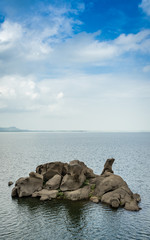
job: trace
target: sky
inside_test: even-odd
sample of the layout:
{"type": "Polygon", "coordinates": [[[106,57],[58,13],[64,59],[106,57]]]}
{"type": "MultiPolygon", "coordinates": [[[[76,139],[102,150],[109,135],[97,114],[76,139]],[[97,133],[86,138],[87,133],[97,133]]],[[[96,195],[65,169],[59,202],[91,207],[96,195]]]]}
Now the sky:
{"type": "Polygon", "coordinates": [[[0,127],[7,127],[14,126],[22,129],[45,130],[80,130],[103,131],[150,131],[150,0],[85,0],[81,1],[63,0],[0,0],[0,127]]]}

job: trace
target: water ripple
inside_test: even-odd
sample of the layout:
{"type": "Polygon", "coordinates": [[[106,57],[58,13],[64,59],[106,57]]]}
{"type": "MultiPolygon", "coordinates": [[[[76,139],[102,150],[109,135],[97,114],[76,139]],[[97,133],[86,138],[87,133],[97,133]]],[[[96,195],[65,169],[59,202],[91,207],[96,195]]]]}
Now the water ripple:
{"type": "Polygon", "coordinates": [[[117,240],[126,240],[130,239],[134,240],[149,240],[150,232],[150,199],[149,176],[150,168],[148,155],[150,157],[150,134],[120,134],[89,133],[71,134],[43,134],[45,133],[33,134],[28,133],[10,134],[0,134],[0,162],[1,166],[0,173],[0,189],[1,193],[0,204],[0,214],[1,218],[0,231],[0,239],[3,240],[20,240],[48,239],[67,240],[71,239],[78,240],[117,240]],[[122,209],[114,210],[108,206],[103,204],[96,204],[85,201],[76,202],[55,200],[42,202],[37,199],[28,198],[16,199],[11,198],[11,190],[13,186],[9,187],[7,185],[8,181],[17,179],[22,176],[28,176],[29,171],[34,171],[36,166],[42,163],[52,161],[60,161],[67,162],[73,159],[78,159],[85,162],[88,166],[94,169],[95,173],[100,174],[104,163],[108,157],[115,157],[114,169],[115,173],[122,176],[127,182],[132,190],[140,193],[142,197],[142,201],[140,205],[143,209],[139,212],[129,212],[122,209]]]}

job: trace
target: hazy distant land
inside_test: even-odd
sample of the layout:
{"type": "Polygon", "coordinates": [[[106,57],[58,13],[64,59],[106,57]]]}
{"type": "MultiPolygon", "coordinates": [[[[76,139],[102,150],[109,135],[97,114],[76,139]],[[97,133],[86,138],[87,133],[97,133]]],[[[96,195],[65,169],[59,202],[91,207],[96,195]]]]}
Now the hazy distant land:
{"type": "Polygon", "coordinates": [[[85,130],[33,130],[21,129],[14,127],[8,127],[6,128],[0,127],[0,132],[88,132],[85,130]]]}
{"type": "Polygon", "coordinates": [[[101,130],[97,131],[99,130],[96,131],[92,130],[94,131],[88,130],[35,130],[21,129],[14,127],[0,127],[0,132],[30,132],[28,133],[33,132],[53,132],[51,133],[56,132],[56,133],[58,132],[62,132],[66,133],[69,132],[67,133],[72,132],[72,133],[79,132],[83,133],[86,132],[84,133],[89,132],[94,132],[109,133],[116,133],[114,132],[119,133],[119,132],[122,133],[132,133],[134,132],[141,133],[139,132],[143,133],[141,132],[147,133],[145,132],[149,133],[150,131],[143,131],[145,130],[137,131],[118,131],[120,130],[112,131],[99,131],[101,130]]]}

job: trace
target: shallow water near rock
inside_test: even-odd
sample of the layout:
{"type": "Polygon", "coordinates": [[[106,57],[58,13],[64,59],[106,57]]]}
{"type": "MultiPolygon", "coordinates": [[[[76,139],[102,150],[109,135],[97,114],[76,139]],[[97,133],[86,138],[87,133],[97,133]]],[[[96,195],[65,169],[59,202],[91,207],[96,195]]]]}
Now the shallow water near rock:
{"type": "Polygon", "coordinates": [[[150,189],[149,185],[150,177],[150,133],[0,133],[0,190],[1,194],[0,201],[0,214],[1,218],[0,231],[0,239],[52,239],[62,240],[75,239],[79,240],[122,239],[120,240],[133,239],[144,240],[149,239],[150,233],[150,189]],[[64,200],[55,200],[43,202],[37,199],[29,198],[11,199],[11,191],[14,185],[8,187],[8,181],[15,181],[20,177],[28,176],[28,173],[35,170],[36,166],[43,163],[54,161],[68,162],[74,159],[78,159],[94,170],[97,175],[101,173],[106,159],[112,157],[116,158],[113,167],[114,173],[120,175],[127,183],[132,191],[140,194],[142,200],[140,204],[142,210],[138,212],[130,212],[123,209],[114,210],[108,206],[101,203],[97,204],[87,201],[81,201],[75,202],[64,200]]]}

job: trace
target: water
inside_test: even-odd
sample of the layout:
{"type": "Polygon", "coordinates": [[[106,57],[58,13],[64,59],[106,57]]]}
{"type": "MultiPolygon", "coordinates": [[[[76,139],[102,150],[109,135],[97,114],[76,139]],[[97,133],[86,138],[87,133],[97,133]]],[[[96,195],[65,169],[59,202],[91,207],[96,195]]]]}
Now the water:
{"type": "Polygon", "coordinates": [[[74,239],[79,240],[114,240],[118,239],[125,240],[131,239],[142,240],[150,239],[150,144],[150,133],[0,133],[0,214],[1,218],[0,231],[0,240],[29,240],[40,239],[45,240],[49,239],[66,240],[74,239]],[[114,210],[103,204],[96,204],[86,201],[73,202],[65,200],[55,200],[44,202],[31,198],[11,199],[11,191],[13,186],[9,187],[7,185],[10,180],[14,181],[23,176],[28,176],[29,172],[34,171],[37,165],[52,161],[57,161],[68,162],[74,159],[78,159],[84,162],[98,174],[101,174],[105,160],[113,156],[116,159],[113,168],[115,173],[122,176],[133,192],[138,192],[141,196],[142,200],[140,204],[142,210],[138,212],[130,212],[123,209],[114,210]]]}

